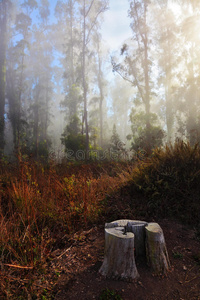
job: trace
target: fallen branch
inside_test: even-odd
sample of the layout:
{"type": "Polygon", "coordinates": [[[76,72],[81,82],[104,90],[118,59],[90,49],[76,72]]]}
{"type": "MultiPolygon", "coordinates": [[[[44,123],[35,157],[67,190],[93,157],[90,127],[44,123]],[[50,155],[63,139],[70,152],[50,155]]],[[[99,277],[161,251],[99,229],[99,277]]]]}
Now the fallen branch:
{"type": "Polygon", "coordinates": [[[191,279],[184,282],[185,283],[189,283],[194,280],[200,277],[198,276],[196,276],[191,279]]]}
{"type": "Polygon", "coordinates": [[[26,269],[33,269],[33,267],[28,266],[24,266],[9,264],[4,264],[4,266],[13,267],[13,268],[26,269]]]}
{"type": "Polygon", "coordinates": [[[60,256],[54,258],[53,260],[59,259],[71,249],[73,245],[72,245],[64,251],[60,256]]]}

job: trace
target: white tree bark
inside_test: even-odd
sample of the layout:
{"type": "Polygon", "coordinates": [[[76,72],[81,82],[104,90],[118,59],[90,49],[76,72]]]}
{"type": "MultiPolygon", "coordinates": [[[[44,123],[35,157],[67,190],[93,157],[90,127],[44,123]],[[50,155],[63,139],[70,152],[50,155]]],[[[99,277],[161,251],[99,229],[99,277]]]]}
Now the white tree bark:
{"type": "Polygon", "coordinates": [[[164,274],[169,270],[170,266],[167,249],[166,246],[163,232],[159,224],[155,223],[150,223],[145,227],[146,235],[146,253],[148,265],[151,267],[153,272],[158,275],[160,274],[164,274]]]}
{"type": "Polygon", "coordinates": [[[111,278],[120,279],[124,280],[131,281],[139,277],[135,262],[134,251],[134,234],[128,231],[125,235],[123,232],[122,227],[114,227],[112,228],[105,228],[105,251],[104,260],[102,265],[99,271],[102,275],[111,278]]]}

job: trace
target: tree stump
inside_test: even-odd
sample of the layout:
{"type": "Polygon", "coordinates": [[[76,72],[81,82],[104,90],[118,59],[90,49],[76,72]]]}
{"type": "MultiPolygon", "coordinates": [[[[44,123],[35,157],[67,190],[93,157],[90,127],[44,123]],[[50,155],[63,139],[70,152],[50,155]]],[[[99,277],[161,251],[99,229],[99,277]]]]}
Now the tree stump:
{"type": "Polygon", "coordinates": [[[105,228],[105,249],[104,260],[102,265],[99,271],[102,275],[111,278],[120,279],[124,280],[131,281],[139,277],[135,262],[134,251],[134,234],[131,232],[124,232],[122,227],[115,227],[116,223],[115,226],[110,225],[110,228],[105,228]]]}
{"type": "Polygon", "coordinates": [[[131,281],[138,278],[139,276],[135,262],[135,257],[142,256],[147,262],[152,269],[153,273],[158,275],[166,273],[170,268],[170,264],[162,229],[157,223],[149,223],[142,221],[138,221],[124,219],[105,224],[105,249],[104,260],[99,272],[103,275],[110,278],[122,279],[131,281]]]}
{"type": "Polygon", "coordinates": [[[159,224],[155,223],[150,223],[145,227],[146,237],[146,250],[147,262],[150,267],[151,267],[153,272],[158,275],[160,274],[164,274],[169,270],[170,266],[170,264],[167,251],[164,237],[163,232],[159,224]]]}

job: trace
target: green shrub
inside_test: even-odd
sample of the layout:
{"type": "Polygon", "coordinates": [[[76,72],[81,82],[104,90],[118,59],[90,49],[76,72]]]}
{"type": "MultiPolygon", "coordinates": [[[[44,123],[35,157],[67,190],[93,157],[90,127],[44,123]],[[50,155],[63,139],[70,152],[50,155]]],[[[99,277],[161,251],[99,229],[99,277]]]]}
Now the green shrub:
{"type": "Polygon", "coordinates": [[[147,206],[150,213],[156,213],[161,216],[167,217],[176,215],[190,223],[198,220],[200,208],[199,200],[200,190],[200,146],[197,144],[191,148],[190,144],[182,141],[176,141],[175,145],[169,144],[164,147],[155,149],[153,152],[152,156],[138,166],[134,171],[133,178],[134,186],[145,194],[147,201],[147,206]]]}
{"type": "Polygon", "coordinates": [[[100,295],[100,298],[98,299],[103,300],[122,300],[121,296],[117,294],[114,290],[111,290],[107,288],[103,290],[102,291],[100,295]]]}

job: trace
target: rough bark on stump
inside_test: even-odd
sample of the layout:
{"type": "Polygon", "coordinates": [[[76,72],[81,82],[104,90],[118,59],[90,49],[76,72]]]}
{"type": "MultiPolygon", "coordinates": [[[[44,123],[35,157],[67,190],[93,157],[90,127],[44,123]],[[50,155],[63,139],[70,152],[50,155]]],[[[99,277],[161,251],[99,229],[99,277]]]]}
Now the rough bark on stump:
{"type": "Polygon", "coordinates": [[[123,234],[122,227],[115,227],[111,228],[105,228],[105,251],[104,260],[102,265],[99,271],[102,275],[111,278],[120,279],[124,280],[131,281],[139,277],[135,262],[134,251],[134,234],[130,232],[123,234]]]}
{"type": "Polygon", "coordinates": [[[167,251],[163,232],[159,224],[155,223],[150,223],[145,227],[146,237],[146,251],[147,261],[152,270],[155,274],[164,274],[169,270],[170,264],[167,251]]]}

